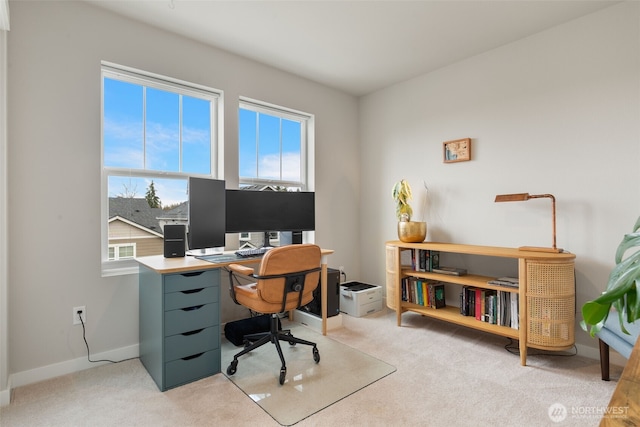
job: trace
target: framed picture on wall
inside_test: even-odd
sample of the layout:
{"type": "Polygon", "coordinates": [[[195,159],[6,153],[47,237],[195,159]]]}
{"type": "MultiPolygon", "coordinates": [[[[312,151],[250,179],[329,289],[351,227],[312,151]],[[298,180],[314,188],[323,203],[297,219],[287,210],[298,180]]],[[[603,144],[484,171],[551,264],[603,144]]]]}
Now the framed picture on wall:
{"type": "Polygon", "coordinates": [[[468,138],[461,139],[443,142],[443,159],[444,163],[449,163],[467,161],[471,160],[471,140],[472,139],[468,138]]]}

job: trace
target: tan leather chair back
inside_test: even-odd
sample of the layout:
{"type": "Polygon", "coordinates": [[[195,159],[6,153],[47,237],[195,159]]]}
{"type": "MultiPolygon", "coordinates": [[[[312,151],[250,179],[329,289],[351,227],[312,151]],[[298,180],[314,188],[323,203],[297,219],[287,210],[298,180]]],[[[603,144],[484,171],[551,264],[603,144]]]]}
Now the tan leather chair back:
{"type": "MultiPolygon", "coordinates": [[[[267,276],[284,274],[315,269],[320,267],[321,259],[321,251],[319,246],[311,244],[295,244],[272,249],[264,255],[257,276],[267,276]]],[[[258,279],[256,286],[259,297],[270,303],[282,304],[285,285],[285,277],[270,279],[258,279]]],[[[320,271],[306,274],[301,305],[309,303],[313,298],[313,291],[317,288],[320,278],[320,271]]],[[[285,310],[297,309],[299,298],[299,293],[295,292],[288,294],[285,310]]]]}

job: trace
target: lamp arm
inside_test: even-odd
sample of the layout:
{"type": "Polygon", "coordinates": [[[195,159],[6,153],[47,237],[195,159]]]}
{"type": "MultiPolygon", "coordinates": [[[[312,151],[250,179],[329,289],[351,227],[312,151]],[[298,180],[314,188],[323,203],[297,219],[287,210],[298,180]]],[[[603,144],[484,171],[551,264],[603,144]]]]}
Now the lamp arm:
{"type": "Polygon", "coordinates": [[[529,198],[550,198],[552,202],[552,223],[553,243],[553,249],[557,249],[556,242],[556,201],[555,197],[551,194],[541,194],[539,195],[529,195],[529,198]]]}

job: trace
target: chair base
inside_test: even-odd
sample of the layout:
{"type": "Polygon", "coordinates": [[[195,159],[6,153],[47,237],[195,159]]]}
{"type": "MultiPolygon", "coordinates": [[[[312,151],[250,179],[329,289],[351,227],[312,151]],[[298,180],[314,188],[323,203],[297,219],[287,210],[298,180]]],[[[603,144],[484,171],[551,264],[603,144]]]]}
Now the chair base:
{"type": "Polygon", "coordinates": [[[281,362],[281,366],[279,380],[279,384],[284,384],[286,376],[286,362],[280,345],[280,341],[285,341],[292,345],[301,344],[311,346],[314,360],[318,364],[320,360],[320,356],[316,343],[295,337],[291,334],[290,330],[281,330],[279,327],[279,320],[277,314],[272,314],[270,320],[270,332],[252,334],[245,336],[245,348],[234,356],[233,360],[227,369],[227,375],[233,375],[237,371],[238,359],[242,355],[246,354],[259,347],[270,342],[274,344],[278,353],[281,362]]]}

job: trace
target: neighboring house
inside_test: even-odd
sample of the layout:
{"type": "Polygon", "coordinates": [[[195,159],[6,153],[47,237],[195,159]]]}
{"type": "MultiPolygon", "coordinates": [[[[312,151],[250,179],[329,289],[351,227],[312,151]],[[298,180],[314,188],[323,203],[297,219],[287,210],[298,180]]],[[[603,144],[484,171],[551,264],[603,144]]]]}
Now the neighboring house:
{"type": "Polygon", "coordinates": [[[159,208],[151,208],[145,198],[132,198],[118,197],[109,199],[109,222],[108,235],[109,259],[111,260],[163,254],[163,228],[166,223],[187,223],[187,203],[185,202],[173,209],[166,211],[159,208]]]}
{"type": "MultiPolygon", "coordinates": [[[[163,248],[164,224],[188,224],[188,202],[184,202],[170,210],[164,210],[160,208],[151,208],[145,198],[114,197],[109,199],[109,220],[108,237],[109,259],[114,260],[162,254],[163,248]]],[[[239,234],[239,245],[241,249],[256,248],[263,246],[264,233],[246,233],[239,234]]],[[[269,185],[243,187],[243,190],[254,191],[282,191],[280,187],[269,185]]],[[[270,244],[277,246],[280,241],[280,232],[270,232],[270,244]]]]}

